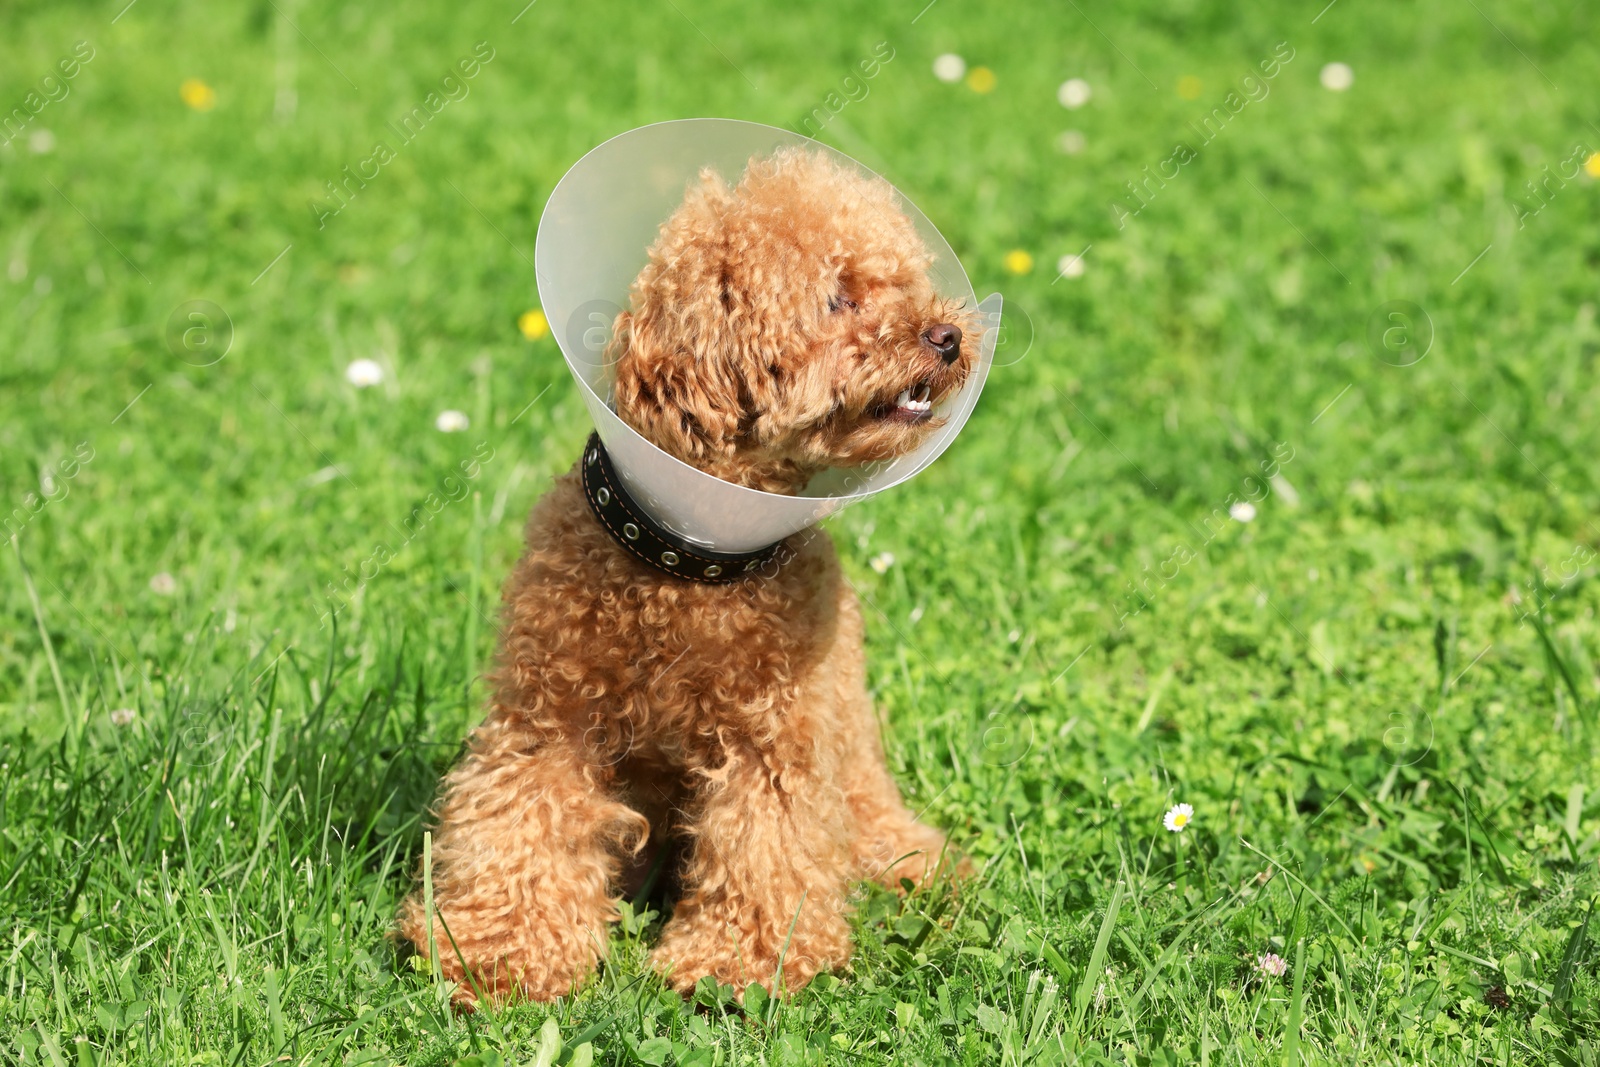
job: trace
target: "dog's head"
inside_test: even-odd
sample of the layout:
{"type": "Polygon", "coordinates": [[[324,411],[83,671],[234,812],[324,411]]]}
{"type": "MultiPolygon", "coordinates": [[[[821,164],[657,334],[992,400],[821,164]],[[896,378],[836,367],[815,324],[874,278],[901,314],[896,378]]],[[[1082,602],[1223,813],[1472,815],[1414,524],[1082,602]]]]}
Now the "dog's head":
{"type": "Polygon", "coordinates": [[[836,165],[821,154],[789,149],[751,163],[735,189],[708,169],[664,227],[631,291],[631,310],[620,315],[608,354],[616,372],[615,409],[623,419],[663,450],[717,477],[772,492],[795,493],[819,470],[891,458],[917,447],[940,421],[931,410],[964,383],[974,364],[980,324],[971,310],[936,295],[929,278],[930,255],[887,184],[836,165]]]}

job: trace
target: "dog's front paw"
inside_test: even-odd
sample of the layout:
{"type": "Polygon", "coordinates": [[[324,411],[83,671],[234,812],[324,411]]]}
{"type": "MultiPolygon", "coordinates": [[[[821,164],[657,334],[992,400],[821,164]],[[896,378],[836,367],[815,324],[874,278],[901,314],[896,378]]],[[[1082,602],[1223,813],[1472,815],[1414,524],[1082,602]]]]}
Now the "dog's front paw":
{"type": "Polygon", "coordinates": [[[855,861],[860,875],[897,891],[905,891],[901,879],[907,879],[916,887],[941,873],[954,874],[959,880],[972,872],[971,863],[955,851],[943,833],[921,823],[907,819],[899,823],[876,827],[877,833],[858,839],[855,848],[855,861]]]}
{"type": "MultiPolygon", "coordinates": [[[[569,931],[553,925],[543,926],[524,917],[522,922],[507,923],[498,916],[476,915],[457,907],[449,914],[449,926],[435,922],[431,942],[437,949],[439,970],[444,978],[457,984],[451,998],[457,1008],[472,1012],[482,1000],[496,1005],[511,1000],[550,1001],[567,995],[594,970],[608,932],[603,928],[585,931],[569,931]]],[[[397,933],[414,944],[425,961],[431,944],[421,903],[413,898],[403,907],[397,933]]]]}
{"type": "Polygon", "coordinates": [[[652,967],[663,975],[668,985],[687,997],[702,977],[711,977],[738,990],[741,997],[750,983],[759,984],[774,994],[794,994],[810,982],[817,974],[840,969],[848,963],[850,952],[849,930],[842,914],[795,924],[792,935],[787,927],[768,929],[727,920],[712,922],[703,914],[691,922],[676,920],[669,924],[651,957],[652,967]]]}
{"type": "Polygon", "coordinates": [[[706,952],[704,947],[689,944],[687,938],[680,938],[669,944],[664,942],[651,952],[650,965],[661,975],[668,986],[686,997],[690,997],[699,979],[710,976],[721,983],[731,985],[742,993],[748,983],[744,962],[727,953],[706,952]]]}

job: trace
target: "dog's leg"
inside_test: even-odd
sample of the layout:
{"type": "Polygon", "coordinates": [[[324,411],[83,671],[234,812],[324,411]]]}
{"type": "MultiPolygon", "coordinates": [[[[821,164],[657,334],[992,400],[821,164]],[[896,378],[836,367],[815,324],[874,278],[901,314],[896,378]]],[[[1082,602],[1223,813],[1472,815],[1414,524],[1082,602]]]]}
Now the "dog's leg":
{"type": "Polygon", "coordinates": [[[842,775],[857,829],[852,845],[855,875],[903,892],[902,877],[918,886],[946,863],[947,840],[943,833],[919,821],[906,805],[887,768],[870,699],[862,689],[846,730],[853,743],[842,775]]]}
{"type": "Polygon", "coordinates": [[[691,807],[691,852],[683,873],[684,891],[653,955],[653,963],[679,991],[690,991],[700,977],[711,976],[742,991],[752,981],[777,991],[796,992],[817,974],[843,966],[849,959],[850,945],[845,899],[850,873],[847,806],[830,773],[750,749],[733,754],[714,780],[706,782],[691,807]]]}
{"type": "Polygon", "coordinates": [[[514,992],[538,1001],[568,994],[606,952],[609,922],[615,918],[614,885],[621,851],[642,842],[649,829],[643,817],[610,795],[608,770],[585,762],[574,752],[550,746],[531,752],[519,747],[498,747],[484,742],[448,776],[434,843],[433,892],[439,921],[428,922],[421,889],[404,904],[399,931],[428,956],[430,928],[444,975],[460,984],[456,1001],[472,1005],[479,991],[496,1000],[514,992]]]}
{"type": "Polygon", "coordinates": [[[841,590],[838,637],[829,654],[832,676],[836,681],[842,760],[841,783],[853,813],[856,828],[852,848],[855,877],[869,879],[900,891],[902,877],[918,885],[945,863],[946,835],[920,822],[906,806],[888,770],[880,736],[879,723],[866,687],[861,615],[853,593],[847,585],[841,590]]]}

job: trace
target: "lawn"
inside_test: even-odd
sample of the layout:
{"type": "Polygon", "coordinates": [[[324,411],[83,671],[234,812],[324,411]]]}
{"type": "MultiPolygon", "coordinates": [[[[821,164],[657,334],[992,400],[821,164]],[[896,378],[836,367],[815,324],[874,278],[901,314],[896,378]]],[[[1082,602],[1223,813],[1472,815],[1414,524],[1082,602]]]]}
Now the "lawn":
{"type": "Polygon", "coordinates": [[[0,1062],[33,1064],[590,1063],[1586,1064],[1600,1058],[1600,874],[1597,289],[1600,243],[1597,11],[1580,5],[1415,2],[978,4],[967,0],[844,6],[471,0],[442,4],[22,0],[0,13],[0,398],[0,918],[0,1062]],[[628,904],[604,973],[568,1001],[456,1017],[444,988],[384,939],[421,856],[429,798],[481,708],[499,585],[519,551],[521,518],[589,432],[583,407],[538,317],[531,256],[541,204],[568,165],[605,137],[648,122],[702,114],[798,125],[885,173],[942,228],[982,294],[1004,292],[1009,326],[981,406],[952,451],[916,480],[829,522],[868,613],[870,673],[892,767],[912,804],[959,839],[981,873],[958,890],[861,894],[853,968],[782,1002],[707,987],[683,1002],[644,967],[663,904],[628,904]],[[377,384],[350,381],[355,361],[375,361],[377,384]],[[1181,833],[1162,822],[1177,803],[1194,811],[1181,833]]]}

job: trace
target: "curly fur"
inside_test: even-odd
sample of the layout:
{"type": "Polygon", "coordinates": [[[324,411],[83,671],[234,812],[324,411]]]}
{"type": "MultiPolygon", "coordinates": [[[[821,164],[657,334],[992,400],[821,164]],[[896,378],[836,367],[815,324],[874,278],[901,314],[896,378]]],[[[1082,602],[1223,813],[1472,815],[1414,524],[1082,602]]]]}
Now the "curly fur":
{"type": "MultiPolygon", "coordinates": [[[[848,896],[852,881],[919,882],[940,867],[947,842],[908,811],[887,769],[865,681],[860,610],[826,535],[814,529],[795,536],[776,575],[723,586],[674,580],[634,560],[592,517],[574,469],[538,502],[527,523],[527,549],[507,583],[492,706],[445,783],[437,817],[432,878],[438,921],[430,923],[419,890],[403,906],[398,931],[426,954],[432,939],[464,1005],[483,995],[549,999],[567,994],[603,959],[619,896],[666,840],[681,842],[680,895],[651,959],[673,987],[687,991],[700,977],[791,992],[849,961],[848,896]]],[[[810,153],[787,151],[751,163],[736,189],[707,172],[664,226],[613,336],[617,412],[661,448],[718,477],[774,492],[797,493],[818,470],[896,456],[916,446],[936,422],[904,419],[893,401],[907,387],[926,385],[935,401],[961,385],[972,366],[971,341],[948,363],[921,336],[938,322],[975,328],[967,312],[935,295],[927,276],[930,257],[889,189],[810,153]]]]}

